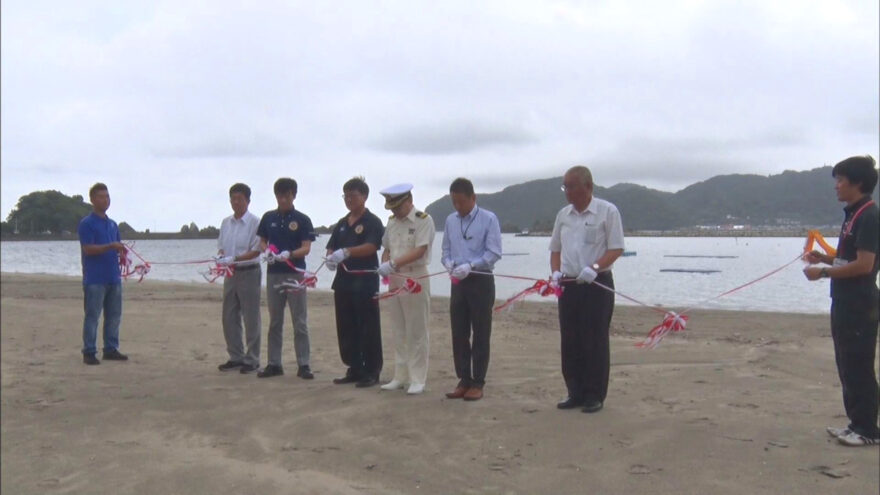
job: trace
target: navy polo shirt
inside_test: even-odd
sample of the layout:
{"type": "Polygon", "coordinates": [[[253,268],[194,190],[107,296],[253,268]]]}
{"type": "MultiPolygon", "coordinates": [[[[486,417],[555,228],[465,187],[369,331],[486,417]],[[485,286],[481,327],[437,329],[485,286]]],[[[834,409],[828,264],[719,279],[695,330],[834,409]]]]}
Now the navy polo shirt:
{"type": "Polygon", "coordinates": [[[831,297],[835,299],[866,300],[876,305],[878,291],[876,279],[880,262],[880,213],[876,204],[868,205],[853,222],[854,214],[872,198],[867,195],[857,202],[844,208],[845,217],[842,225],[837,248],[837,257],[849,262],[856,260],[858,250],[864,250],[875,254],[875,262],[872,270],[869,274],[850,278],[831,280],[831,297]]]}
{"type": "MultiPolygon", "coordinates": [[[[286,250],[292,252],[301,247],[304,241],[315,241],[316,235],[312,223],[309,217],[295,209],[283,213],[277,209],[266,212],[262,217],[256,234],[266,240],[267,244],[275,246],[279,252],[286,250]]],[[[268,266],[267,273],[291,273],[296,272],[285,262],[277,262],[268,266]]],[[[304,257],[290,260],[298,268],[305,270],[306,266],[304,257]]]]}
{"type": "MultiPolygon", "coordinates": [[[[368,243],[374,244],[377,248],[381,248],[384,231],[384,226],[381,220],[367,209],[364,214],[352,225],[348,225],[349,214],[338,221],[325,248],[334,251],[341,248],[349,248],[368,243]]],[[[379,280],[377,274],[354,274],[346,272],[344,268],[340,266],[337,270],[332,286],[332,290],[340,290],[363,291],[373,294],[379,291],[379,280]]],[[[346,267],[351,270],[377,270],[379,262],[378,253],[374,253],[370,256],[364,257],[350,257],[343,262],[346,267]]]]}
{"type": "MultiPolygon", "coordinates": [[[[119,264],[119,254],[115,249],[96,255],[87,255],[81,250],[81,258],[83,274],[83,285],[101,284],[121,284],[121,274],[119,264]]],[[[85,245],[101,245],[121,241],[117,223],[108,217],[103,218],[92,212],[80,221],[78,231],[81,247],[85,245]]]]}

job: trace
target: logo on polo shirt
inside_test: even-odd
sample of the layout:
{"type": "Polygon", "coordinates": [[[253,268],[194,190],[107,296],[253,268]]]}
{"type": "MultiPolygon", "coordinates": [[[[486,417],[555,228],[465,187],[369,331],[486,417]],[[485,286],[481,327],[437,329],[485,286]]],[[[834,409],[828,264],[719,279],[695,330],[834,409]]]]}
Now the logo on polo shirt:
{"type": "Polygon", "coordinates": [[[364,229],[363,225],[360,224],[356,226],[354,230],[356,234],[360,234],[362,233],[364,229]]]}
{"type": "Polygon", "coordinates": [[[298,228],[298,223],[295,221],[291,221],[288,226],[291,231],[296,231],[298,228]]]}

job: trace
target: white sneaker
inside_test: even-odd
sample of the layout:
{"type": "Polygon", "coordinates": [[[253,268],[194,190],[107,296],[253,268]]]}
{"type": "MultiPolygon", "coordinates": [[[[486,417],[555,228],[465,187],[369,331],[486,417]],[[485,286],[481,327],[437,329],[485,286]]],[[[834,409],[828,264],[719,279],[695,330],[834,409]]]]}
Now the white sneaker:
{"type": "Polygon", "coordinates": [[[849,428],[845,428],[827,427],[826,432],[831,436],[835,438],[839,438],[847,435],[852,432],[849,428]]]}
{"type": "Polygon", "coordinates": [[[395,379],[392,379],[391,381],[379,387],[383,390],[395,390],[400,389],[404,386],[402,382],[395,379]]]}
{"type": "Polygon", "coordinates": [[[425,384],[418,384],[414,383],[409,385],[409,387],[407,391],[407,394],[412,395],[422,394],[423,393],[425,388],[425,384]]]}
{"type": "Polygon", "coordinates": [[[857,447],[858,446],[865,446],[876,445],[880,444],[880,438],[875,438],[873,439],[865,437],[857,433],[850,431],[847,435],[838,437],[838,442],[844,445],[857,447]]]}

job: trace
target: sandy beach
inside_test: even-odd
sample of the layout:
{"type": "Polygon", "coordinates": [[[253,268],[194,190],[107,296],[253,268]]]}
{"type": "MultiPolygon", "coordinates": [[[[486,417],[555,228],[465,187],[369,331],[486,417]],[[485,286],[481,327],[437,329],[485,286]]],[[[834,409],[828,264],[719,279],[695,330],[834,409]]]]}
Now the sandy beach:
{"type": "MultiPolygon", "coordinates": [[[[345,372],[338,355],[331,293],[313,291],[308,297],[314,381],[297,379],[289,317],[285,329],[285,376],[267,379],[216,370],[227,356],[220,326],[221,284],[125,283],[121,347],[131,360],[86,367],[81,360],[82,292],[80,279],[3,273],[0,307],[2,456],[2,494],[449,494],[453,493],[742,494],[816,493],[876,494],[880,488],[880,449],[841,447],[823,431],[827,425],[846,426],[826,315],[694,311],[686,336],[671,336],[655,351],[633,347],[660,319],[655,311],[618,305],[613,321],[611,383],[605,409],[596,414],[556,410],[555,403],[566,394],[559,366],[559,336],[555,305],[531,301],[496,316],[485,399],[470,403],[443,397],[456,383],[451,356],[447,298],[432,299],[430,365],[426,394],[417,396],[331,383],[345,372]]],[[[391,329],[383,309],[384,381],[392,372],[391,329]]],[[[265,365],[267,315],[264,298],[262,359],[265,365]]]]}

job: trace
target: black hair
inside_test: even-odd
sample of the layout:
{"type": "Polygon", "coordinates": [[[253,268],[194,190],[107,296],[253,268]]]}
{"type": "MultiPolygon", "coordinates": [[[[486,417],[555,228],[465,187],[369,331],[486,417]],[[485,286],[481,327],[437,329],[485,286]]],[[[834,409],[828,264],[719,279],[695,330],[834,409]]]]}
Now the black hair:
{"type": "Polygon", "coordinates": [[[108,190],[107,186],[103,183],[97,182],[99,183],[96,183],[91,187],[89,191],[89,195],[90,199],[94,197],[95,193],[99,191],[108,191],[108,190]]]}
{"type": "Polygon", "coordinates": [[[240,183],[236,183],[230,187],[229,192],[230,197],[235,193],[239,193],[244,195],[248,202],[250,201],[251,193],[251,189],[246,184],[240,183]]]}
{"type": "Polygon", "coordinates": [[[474,192],[474,188],[472,182],[468,179],[459,177],[452,182],[449,189],[450,194],[455,193],[465,194],[469,197],[473,197],[475,193],[474,192]]]}
{"type": "Polygon", "coordinates": [[[367,198],[369,194],[369,187],[362,176],[358,176],[350,179],[343,185],[343,192],[356,191],[362,194],[367,198]]]}
{"type": "Polygon", "coordinates": [[[868,155],[850,157],[836,164],[832,170],[832,177],[844,176],[852,184],[859,184],[860,191],[864,194],[868,194],[872,193],[878,181],[878,173],[875,167],[876,165],[874,158],[868,155]]]}
{"type": "Polygon", "coordinates": [[[292,192],[295,197],[297,193],[297,183],[294,179],[288,178],[279,178],[274,184],[274,194],[277,196],[288,192],[292,192]]]}

